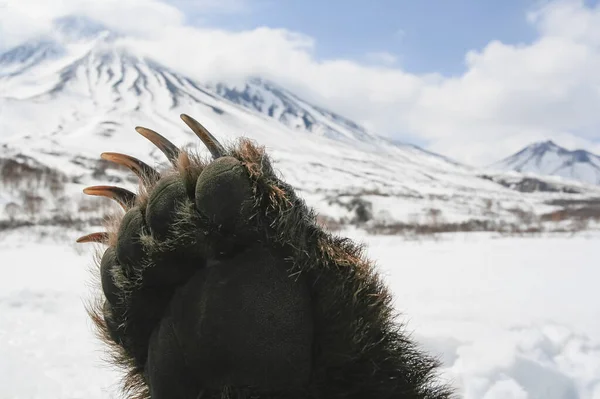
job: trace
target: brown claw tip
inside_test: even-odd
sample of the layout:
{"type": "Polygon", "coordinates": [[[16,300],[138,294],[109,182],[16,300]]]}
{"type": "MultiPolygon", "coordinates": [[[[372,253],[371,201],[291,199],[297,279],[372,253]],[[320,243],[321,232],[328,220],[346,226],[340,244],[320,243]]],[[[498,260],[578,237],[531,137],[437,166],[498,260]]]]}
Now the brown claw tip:
{"type": "Polygon", "coordinates": [[[135,173],[144,183],[152,184],[160,179],[160,174],[153,168],[137,158],[124,154],[109,152],[105,152],[101,154],[101,158],[108,161],[127,167],[135,173]]]}
{"type": "Polygon", "coordinates": [[[108,241],[108,233],[104,232],[96,232],[81,237],[76,240],[77,243],[83,243],[96,242],[106,244],[108,241]]]}
{"type": "Polygon", "coordinates": [[[224,148],[212,134],[203,126],[196,120],[190,116],[186,114],[181,114],[180,117],[186,124],[201,140],[209,150],[215,159],[225,156],[226,152],[224,148]]]}
{"type": "Polygon", "coordinates": [[[150,129],[139,126],[135,127],[136,131],[154,144],[158,148],[163,152],[170,162],[174,165],[176,165],[177,161],[180,151],[174,144],[164,137],[155,131],[150,129]]]}
{"type": "Polygon", "coordinates": [[[128,210],[136,200],[136,195],[132,192],[123,188],[114,186],[92,186],[84,189],[83,192],[88,195],[101,196],[107,197],[112,199],[116,201],[126,210],[128,210]]]}

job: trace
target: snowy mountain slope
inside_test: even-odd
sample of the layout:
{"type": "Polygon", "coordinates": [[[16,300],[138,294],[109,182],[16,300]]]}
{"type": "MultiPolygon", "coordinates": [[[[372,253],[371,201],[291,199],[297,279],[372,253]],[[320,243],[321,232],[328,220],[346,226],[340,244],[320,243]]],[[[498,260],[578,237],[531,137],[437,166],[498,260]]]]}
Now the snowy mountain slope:
{"type": "Polygon", "coordinates": [[[557,145],[551,141],[547,141],[531,144],[515,154],[500,161],[490,166],[490,168],[501,170],[512,170],[520,172],[526,172],[541,175],[557,176],[592,184],[600,184],[600,156],[596,155],[584,150],[580,150],[570,151],[557,145]]]}
{"type": "Polygon", "coordinates": [[[277,120],[290,127],[323,136],[339,140],[345,140],[376,141],[381,139],[366,130],[349,119],[317,106],[309,104],[287,90],[271,82],[258,78],[250,78],[245,84],[244,90],[233,87],[229,87],[223,83],[208,86],[221,96],[235,103],[257,111],[277,120]]]}
{"type": "Polygon", "coordinates": [[[323,215],[340,223],[359,223],[390,224],[417,219],[424,221],[434,208],[438,219],[455,224],[473,219],[514,220],[516,207],[543,214],[558,208],[545,203],[553,199],[600,197],[600,188],[576,183],[551,183],[568,189],[524,194],[519,190],[479,176],[479,172],[413,146],[398,144],[369,132],[343,117],[309,104],[281,87],[259,79],[251,79],[242,91],[224,85],[210,86],[178,73],[150,59],[140,57],[120,45],[119,36],[93,25],[91,29],[79,19],[61,21],[56,36],[25,44],[8,52],[0,66],[0,157],[3,161],[0,209],[6,219],[20,207],[31,210],[26,219],[81,215],[88,211],[97,218],[99,210],[82,199],[81,190],[85,185],[118,184],[137,189],[130,173],[100,160],[99,153],[106,151],[126,152],[153,165],[166,162],[161,153],[132,129],[139,124],[162,132],[177,145],[199,147],[199,141],[178,118],[179,113],[190,114],[200,121],[221,141],[228,142],[240,136],[250,137],[266,147],[286,180],[302,192],[303,197],[323,215]],[[24,167],[35,183],[14,182],[24,167]]]}
{"type": "Polygon", "coordinates": [[[26,43],[0,55],[1,76],[14,76],[22,73],[26,71],[30,68],[46,60],[56,58],[64,54],[62,48],[52,41],[38,41],[40,42],[26,43]]]}

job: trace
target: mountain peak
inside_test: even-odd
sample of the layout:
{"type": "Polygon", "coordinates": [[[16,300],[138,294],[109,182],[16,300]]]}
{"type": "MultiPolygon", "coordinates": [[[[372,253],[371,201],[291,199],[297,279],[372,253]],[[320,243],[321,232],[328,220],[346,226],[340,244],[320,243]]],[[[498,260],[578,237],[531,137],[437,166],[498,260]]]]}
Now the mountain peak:
{"type": "Polygon", "coordinates": [[[566,178],[594,184],[600,184],[600,157],[583,149],[579,149],[572,151],[560,146],[551,140],[547,140],[534,143],[514,154],[492,165],[491,168],[502,170],[511,170],[519,172],[529,172],[542,175],[560,176],[566,178]]]}
{"type": "Polygon", "coordinates": [[[565,149],[558,145],[552,140],[547,140],[543,141],[535,142],[524,148],[524,150],[529,149],[536,151],[544,151],[555,150],[559,149],[563,150],[565,149]]]}
{"type": "Polygon", "coordinates": [[[548,140],[540,142],[537,144],[542,145],[548,147],[559,147],[554,141],[550,140],[548,140]]]}
{"type": "MultiPolygon", "coordinates": [[[[85,17],[71,16],[55,20],[55,37],[46,44],[37,46],[37,42],[23,44],[6,56],[7,63],[0,62],[0,97],[23,100],[71,102],[75,96],[81,100],[86,99],[92,102],[94,109],[104,108],[124,112],[155,113],[147,109],[207,107],[220,115],[225,112],[236,113],[241,109],[261,117],[278,122],[296,132],[329,138],[352,144],[371,146],[381,144],[383,139],[344,117],[302,99],[279,85],[260,77],[249,78],[235,85],[224,83],[213,85],[198,82],[163,65],[148,57],[138,56],[133,50],[125,49],[112,40],[105,40],[105,35],[114,35],[105,26],[85,17]],[[55,47],[60,50],[50,54],[46,49],[55,47]],[[61,35],[70,40],[65,42],[60,39],[61,35]]],[[[56,131],[66,130],[65,122],[56,125],[56,131]]]]}

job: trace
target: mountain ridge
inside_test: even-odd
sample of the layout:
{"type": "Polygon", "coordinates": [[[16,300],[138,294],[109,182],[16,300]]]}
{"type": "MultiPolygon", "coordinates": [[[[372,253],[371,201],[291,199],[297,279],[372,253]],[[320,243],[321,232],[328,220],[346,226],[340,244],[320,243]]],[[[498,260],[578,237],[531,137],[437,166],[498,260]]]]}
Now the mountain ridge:
{"type": "MultiPolygon", "coordinates": [[[[124,64],[138,73],[128,90],[135,90],[137,96],[141,96],[149,77],[147,71],[140,70],[147,67],[162,80],[171,94],[171,108],[176,106],[182,97],[190,97],[196,102],[203,102],[191,95],[189,91],[198,91],[209,96],[217,96],[243,108],[258,111],[267,116],[272,117],[273,106],[279,108],[277,119],[288,126],[307,132],[331,137],[356,139],[365,141],[386,139],[369,133],[362,127],[347,118],[318,106],[313,106],[272,82],[259,78],[247,79],[245,92],[240,92],[221,83],[213,84],[214,92],[209,84],[203,85],[149,58],[136,55],[126,49],[117,47],[115,42],[118,35],[106,29],[96,28],[90,31],[81,28],[83,22],[72,23],[61,22],[67,26],[73,26],[84,30],[86,42],[80,39],[69,42],[45,38],[18,46],[0,55],[5,60],[0,65],[0,93],[3,97],[21,100],[36,99],[54,95],[64,89],[71,80],[78,78],[77,72],[82,63],[94,64],[96,68],[96,79],[105,78],[109,82],[113,76],[120,74],[120,79],[112,82],[113,91],[117,92],[119,86],[127,82],[123,68],[124,64]],[[37,91],[24,94],[16,94],[6,82],[10,78],[22,77],[22,81],[30,79],[28,73],[44,61],[54,61],[68,54],[72,60],[57,66],[53,78],[58,74],[59,78],[47,83],[48,89],[43,89],[44,85],[38,85],[37,91]],[[272,103],[270,110],[257,105],[255,100],[259,98],[264,101],[268,96],[272,103]],[[253,93],[253,103],[241,100],[250,89],[253,93]],[[110,64],[121,64],[115,70],[110,64]],[[15,71],[15,64],[20,64],[21,68],[15,71]],[[53,56],[44,57],[45,53],[53,56]]],[[[118,96],[114,96],[110,99],[117,104],[123,100],[118,96]]],[[[72,38],[74,33],[70,31],[67,37],[72,38]]],[[[222,112],[219,108],[214,108],[215,112],[222,112]]],[[[19,86],[18,82],[13,86],[19,86]]]]}
{"type": "MultiPolygon", "coordinates": [[[[0,158],[9,180],[0,183],[9,188],[0,194],[0,208],[10,205],[11,212],[18,206],[26,207],[33,194],[45,207],[46,216],[64,212],[79,215],[91,206],[80,199],[83,185],[119,184],[136,191],[136,184],[128,172],[100,160],[99,153],[103,151],[125,152],[157,166],[165,164],[162,153],[132,130],[140,124],[162,133],[179,146],[198,146],[197,138],[176,116],[182,113],[193,115],[225,145],[244,135],[265,146],[281,173],[320,214],[340,224],[387,226],[417,220],[428,223],[434,213],[436,222],[461,224],[472,220],[503,221],[515,220],[514,207],[527,208],[530,212],[545,213],[558,209],[548,201],[567,198],[585,199],[600,194],[600,189],[573,182],[548,181],[537,185],[527,184],[526,190],[536,189],[524,195],[518,176],[482,176],[480,171],[409,144],[399,143],[371,132],[349,119],[322,107],[313,105],[277,84],[257,77],[248,79],[244,86],[199,81],[119,46],[118,36],[97,27],[88,30],[79,22],[73,24],[65,42],[53,38],[64,50],[46,58],[38,56],[39,46],[24,44],[19,57],[5,57],[12,61],[0,65],[0,158]],[[12,181],[19,168],[29,168],[34,183],[12,181]],[[76,30],[83,30],[84,34],[77,37],[76,30]]],[[[27,209],[38,209],[30,204],[27,209]]]]}
{"type": "Polygon", "coordinates": [[[502,170],[506,171],[510,170],[527,173],[534,173],[540,175],[555,176],[597,185],[600,185],[600,156],[588,151],[581,149],[569,150],[557,144],[551,140],[546,140],[530,144],[514,154],[503,159],[491,165],[490,168],[498,170],[502,170]]]}

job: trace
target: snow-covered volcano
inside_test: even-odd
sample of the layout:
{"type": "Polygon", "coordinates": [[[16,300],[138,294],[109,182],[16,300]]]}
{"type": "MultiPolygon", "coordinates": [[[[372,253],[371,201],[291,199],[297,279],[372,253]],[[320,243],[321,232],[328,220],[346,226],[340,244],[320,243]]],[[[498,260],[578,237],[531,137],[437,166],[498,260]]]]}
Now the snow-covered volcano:
{"type": "Polygon", "coordinates": [[[81,203],[83,185],[118,184],[135,190],[135,183],[129,173],[98,159],[101,151],[125,152],[153,164],[165,161],[161,153],[132,129],[139,124],[159,131],[178,145],[199,145],[199,141],[178,118],[180,113],[190,114],[202,123],[221,141],[228,142],[240,136],[247,136],[266,146],[286,180],[300,191],[307,202],[334,222],[387,224],[422,221],[426,218],[455,223],[476,219],[501,220],[515,217],[514,209],[521,208],[543,213],[557,208],[545,203],[558,197],[583,198],[600,194],[600,189],[576,183],[547,182],[545,192],[522,193],[515,185],[480,175],[479,171],[459,164],[411,145],[398,144],[365,129],[354,122],[322,107],[313,105],[274,83],[258,78],[249,79],[243,87],[220,82],[202,82],[137,54],[121,45],[120,36],[95,23],[77,18],[65,18],[57,22],[55,35],[26,43],[0,55],[0,158],[4,160],[1,177],[0,206],[8,216],[15,218],[19,208],[30,209],[28,220],[39,216],[41,208],[57,213],[79,215],[91,206],[81,203]]]}
{"type": "Polygon", "coordinates": [[[587,183],[596,184],[600,184],[600,156],[581,149],[572,151],[566,149],[556,144],[552,141],[545,141],[531,144],[520,151],[492,165],[491,168],[502,170],[512,170],[520,172],[529,172],[543,175],[558,176],[587,183]]]}

